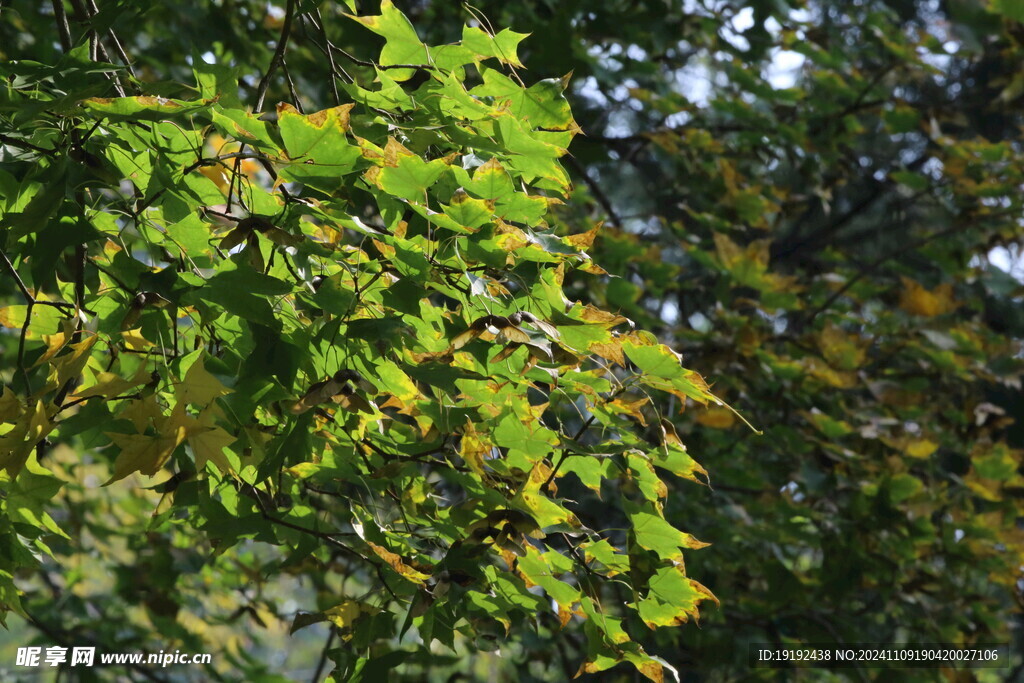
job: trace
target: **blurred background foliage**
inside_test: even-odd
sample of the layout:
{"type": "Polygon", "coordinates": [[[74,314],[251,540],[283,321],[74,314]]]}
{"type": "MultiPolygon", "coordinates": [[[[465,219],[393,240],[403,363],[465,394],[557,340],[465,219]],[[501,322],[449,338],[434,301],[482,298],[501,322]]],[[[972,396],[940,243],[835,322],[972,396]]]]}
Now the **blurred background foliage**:
{"type": "MultiPolygon", "coordinates": [[[[1024,5],[1016,0],[759,0],[743,3],[702,0],[476,0],[475,4],[413,0],[397,3],[429,44],[456,41],[465,21],[532,33],[519,47],[519,57],[537,79],[571,75],[569,94],[581,130],[564,162],[574,178],[574,197],[557,211],[562,235],[605,221],[589,254],[612,275],[566,282],[568,295],[625,314],[672,346],[764,434],[757,437],[723,408],[665,405],[679,435],[711,475],[711,488],[670,485],[666,516],[712,546],[688,556],[688,573],[724,600],[695,624],[650,634],[646,649],[678,667],[684,680],[770,680],[780,672],[748,667],[748,643],[835,642],[1013,642],[1020,653],[1024,537],[1021,524],[1022,387],[1022,96],[1024,92],[1024,5]]],[[[287,625],[305,586],[261,583],[258,559],[189,573],[189,548],[178,538],[125,534],[143,528],[160,494],[118,487],[105,502],[109,528],[90,536],[64,602],[49,601],[45,577],[25,578],[26,602],[49,623],[71,625],[101,642],[150,642],[159,650],[171,635],[201,651],[206,642],[235,642],[230,663],[255,681],[311,677],[322,636],[314,627],[286,642],[287,625]],[[236,581],[251,581],[238,615],[224,623],[203,623],[210,601],[226,600],[236,581]],[[146,569],[167,562],[178,568],[171,574],[146,569]],[[190,623],[172,618],[186,606],[190,623]]],[[[249,0],[151,2],[72,0],[71,30],[113,32],[141,81],[191,81],[191,62],[205,57],[243,68],[238,96],[251,104],[286,15],[286,3],[249,0]]],[[[285,68],[271,84],[267,103],[297,100],[310,112],[331,105],[332,73],[319,44],[325,38],[352,55],[376,54],[380,45],[339,18],[347,3],[299,1],[285,68]]],[[[406,668],[410,680],[566,680],[584,656],[572,634],[547,631],[493,653],[458,658],[444,652],[427,669],[406,668]]],[[[4,58],[55,62],[60,53],[51,3],[11,0],[1,3],[0,46],[4,58]]],[[[864,670],[846,672],[857,680],[974,680],[971,673],[864,670]]],[[[62,502],[72,518],[94,502],[69,486],[62,502]]],[[[601,680],[632,680],[634,672],[614,669],[601,680]]],[[[1011,671],[991,672],[997,678],[1020,675],[1019,653],[1011,671]]],[[[336,70],[365,68],[339,55],[336,70]]],[[[361,0],[347,4],[371,14],[377,5],[361,0]]],[[[599,514],[597,497],[579,502],[599,514]]]]}

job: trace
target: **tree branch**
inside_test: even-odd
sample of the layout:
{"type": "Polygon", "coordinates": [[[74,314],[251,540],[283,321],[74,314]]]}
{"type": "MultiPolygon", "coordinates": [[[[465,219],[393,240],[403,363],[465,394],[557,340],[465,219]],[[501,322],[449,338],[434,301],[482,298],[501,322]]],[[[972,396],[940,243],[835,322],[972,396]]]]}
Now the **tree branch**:
{"type": "MultiPolygon", "coordinates": [[[[52,628],[40,621],[29,613],[27,621],[30,625],[52,641],[67,647],[79,646],[83,642],[78,635],[73,640],[64,633],[52,628]]],[[[121,665],[145,679],[161,683],[169,680],[150,672],[146,667],[130,662],[126,662],[121,665]]],[[[89,639],[84,641],[95,647],[102,645],[96,641],[89,639]]]]}
{"type": "Polygon", "coordinates": [[[265,97],[272,77],[283,61],[289,39],[292,23],[296,8],[295,0],[287,0],[286,8],[280,36],[274,53],[266,73],[260,82],[257,91],[257,98],[254,111],[262,111],[265,97]]]}
{"type": "MultiPolygon", "coordinates": [[[[336,105],[341,105],[341,100],[337,85],[336,80],[339,69],[335,63],[329,39],[328,39],[319,8],[314,8],[314,12],[316,16],[316,22],[313,22],[315,27],[318,23],[324,42],[327,47],[323,50],[327,59],[331,75],[330,86],[332,95],[336,105]]],[[[353,79],[341,68],[341,72],[351,83],[353,79]]]]}
{"type": "Polygon", "coordinates": [[[72,39],[69,25],[64,7],[63,0],[51,0],[57,26],[61,47],[64,52],[70,51],[72,47],[72,39]]]}
{"type": "MultiPolygon", "coordinates": [[[[27,304],[48,306],[61,309],[76,309],[76,304],[68,302],[58,301],[51,301],[43,299],[36,299],[35,297],[27,287],[4,251],[0,249],[0,262],[12,277],[25,298],[27,304]]],[[[95,312],[83,307],[82,310],[91,315],[95,315],[95,312]]]]}
{"type": "Polygon", "coordinates": [[[329,635],[321,651],[318,663],[310,683],[319,683],[328,658],[328,652],[332,645],[336,634],[333,625],[329,625],[329,635]]]}
{"type": "Polygon", "coordinates": [[[887,261],[894,259],[910,250],[918,248],[933,240],[955,232],[961,229],[959,222],[947,228],[921,238],[894,251],[877,258],[864,266],[858,273],[851,278],[816,309],[809,314],[804,323],[805,325],[809,324],[819,315],[826,310],[840,297],[847,292],[850,288],[864,277],[870,274],[887,261]]]}
{"type": "Polygon", "coordinates": [[[622,221],[613,206],[609,198],[595,180],[591,177],[577,160],[570,155],[566,157],[568,165],[572,167],[580,176],[591,191],[597,201],[604,210],[612,224],[616,227],[623,227],[622,221]]]}
{"type": "MultiPolygon", "coordinates": [[[[135,77],[135,73],[130,60],[122,44],[112,26],[107,31],[111,42],[120,59],[130,74],[135,77]]],[[[100,12],[95,0],[88,0],[91,16],[94,17],[100,12]]]]}

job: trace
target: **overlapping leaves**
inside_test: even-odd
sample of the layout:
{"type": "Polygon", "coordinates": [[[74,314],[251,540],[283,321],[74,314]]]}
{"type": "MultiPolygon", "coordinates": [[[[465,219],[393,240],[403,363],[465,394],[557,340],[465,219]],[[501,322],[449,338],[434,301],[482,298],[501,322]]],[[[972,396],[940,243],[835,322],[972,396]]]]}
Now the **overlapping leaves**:
{"type": "MultiPolygon", "coordinates": [[[[559,628],[586,621],[591,671],[628,661],[654,681],[663,677],[661,660],[647,656],[627,629],[662,627],[696,618],[698,602],[714,596],[683,572],[682,551],[704,545],[664,519],[665,471],[693,481],[706,474],[647,398],[664,391],[680,401],[716,402],[705,383],[670,350],[620,316],[568,299],[561,288],[567,271],[602,272],[586,254],[596,231],[557,236],[544,219],[570,184],[559,161],[578,129],[562,94],[567,79],[550,79],[526,88],[515,71],[520,34],[467,28],[460,44],[428,48],[399,10],[385,0],[377,17],[352,17],[387,41],[370,78],[347,85],[352,101],[306,115],[294,103],[278,105],[274,121],[242,109],[197,72],[200,97],[87,97],[73,111],[46,109],[25,124],[34,148],[52,151],[5,170],[4,224],[12,228],[4,250],[25,282],[28,301],[6,307],[0,321],[23,340],[18,373],[2,397],[4,483],[14,493],[35,477],[28,504],[12,493],[4,502],[8,517],[30,543],[61,531],[40,505],[59,489],[32,457],[55,443],[84,444],[109,466],[108,486],[134,475],[161,478],[165,501],[223,554],[247,537],[302,550],[313,559],[304,571],[323,572],[339,559],[361,589],[296,619],[293,628],[327,620],[359,647],[337,659],[338,670],[414,628],[424,646],[493,648],[510,632],[547,618],[559,628]],[[581,486],[610,497],[605,517],[587,516],[571,494],[581,486]],[[35,263],[58,260],[64,249],[78,254],[69,270],[38,272],[35,263]],[[71,232],[58,246],[32,224],[41,221],[71,232]],[[46,188],[70,172],[76,177],[52,195],[46,188]],[[553,601],[553,608],[537,599],[536,585],[553,601]],[[67,170],[72,154],[90,162],[67,170]]],[[[6,573],[0,576],[5,609],[19,609],[6,573]]]]}

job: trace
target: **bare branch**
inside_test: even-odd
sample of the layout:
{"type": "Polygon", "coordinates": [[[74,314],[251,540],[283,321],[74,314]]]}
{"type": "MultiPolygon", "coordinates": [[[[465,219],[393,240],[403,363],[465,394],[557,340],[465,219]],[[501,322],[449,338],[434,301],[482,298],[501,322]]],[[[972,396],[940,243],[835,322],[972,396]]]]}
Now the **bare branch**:
{"type": "Polygon", "coordinates": [[[567,162],[580,176],[591,191],[597,201],[604,210],[613,225],[621,228],[623,224],[621,219],[614,208],[610,200],[596,181],[591,177],[577,160],[571,156],[566,156],[567,162]]]}
{"type": "Polygon", "coordinates": [[[279,40],[266,73],[260,82],[257,91],[257,98],[254,111],[262,111],[266,93],[273,75],[283,62],[289,39],[293,19],[295,14],[296,6],[295,0],[288,0],[285,11],[285,15],[279,40]]]}
{"type": "Polygon", "coordinates": [[[68,52],[72,47],[72,40],[63,0],[52,0],[52,5],[58,30],[61,46],[64,52],[68,52]]]}

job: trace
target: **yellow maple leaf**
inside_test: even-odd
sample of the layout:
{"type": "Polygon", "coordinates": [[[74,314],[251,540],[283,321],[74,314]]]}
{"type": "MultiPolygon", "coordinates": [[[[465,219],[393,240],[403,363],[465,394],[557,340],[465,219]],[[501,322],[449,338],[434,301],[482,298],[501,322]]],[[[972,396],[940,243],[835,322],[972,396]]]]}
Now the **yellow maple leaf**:
{"type": "Polygon", "coordinates": [[[430,577],[408,565],[401,556],[380,545],[367,541],[367,544],[375,554],[383,560],[396,572],[404,578],[414,583],[422,584],[430,577]]]}
{"type": "Polygon", "coordinates": [[[621,346],[621,341],[616,339],[612,339],[608,342],[602,342],[596,341],[589,344],[588,350],[605,359],[613,362],[623,367],[627,364],[621,346]]]}
{"type": "Polygon", "coordinates": [[[61,331],[55,334],[49,335],[42,335],[42,339],[47,346],[47,349],[33,365],[33,367],[40,365],[48,361],[61,351],[71,338],[74,332],[74,321],[70,319],[66,319],[61,322],[61,331]]]}
{"type": "Polygon", "coordinates": [[[599,309],[587,303],[580,312],[580,319],[587,322],[605,325],[610,327],[623,323],[629,322],[629,318],[610,312],[599,309]]]}
{"type": "Polygon", "coordinates": [[[719,429],[729,429],[735,424],[736,418],[733,412],[723,407],[713,406],[697,414],[696,421],[703,426],[719,429]]]}
{"type": "Polygon", "coordinates": [[[145,432],[149,426],[158,424],[163,420],[164,416],[163,410],[152,393],[139,399],[127,401],[119,412],[117,417],[127,419],[131,421],[139,433],[145,432]]]}
{"type": "Polygon", "coordinates": [[[127,330],[120,332],[126,345],[133,350],[143,350],[154,345],[153,343],[143,337],[141,333],[141,327],[127,330]]]}
{"type": "Polygon", "coordinates": [[[478,476],[485,476],[484,463],[484,457],[492,451],[492,445],[482,439],[471,421],[467,421],[460,444],[460,456],[478,476]]]}
{"type": "Polygon", "coordinates": [[[910,441],[906,444],[906,454],[911,457],[921,459],[926,458],[933,454],[938,448],[938,444],[928,439],[924,438],[910,441]]]}
{"type": "Polygon", "coordinates": [[[201,415],[187,434],[188,442],[194,454],[197,470],[202,471],[208,462],[212,462],[220,471],[226,474],[235,474],[235,469],[222,451],[235,441],[235,437],[219,426],[204,423],[201,415]]]}
{"type": "Polygon", "coordinates": [[[52,363],[57,372],[57,382],[59,386],[81,373],[89,359],[89,353],[98,339],[96,335],[91,334],[79,342],[69,346],[71,352],[57,357],[52,363]]]}
{"type": "Polygon", "coordinates": [[[5,469],[12,478],[16,476],[34,450],[38,442],[51,432],[54,427],[42,401],[37,399],[36,404],[23,414],[15,427],[0,438],[0,469],[5,469]]]}
{"type": "Polygon", "coordinates": [[[114,471],[104,486],[108,485],[136,472],[151,476],[155,475],[163,466],[178,446],[186,439],[186,428],[182,425],[173,426],[163,434],[155,437],[143,434],[126,434],[106,433],[120,450],[114,464],[114,471]]]}
{"type": "Polygon", "coordinates": [[[958,306],[953,297],[953,289],[951,283],[944,283],[929,291],[918,283],[906,277],[900,277],[904,287],[900,294],[900,307],[909,314],[931,317],[943,314],[952,311],[958,306]]]}
{"type": "Polygon", "coordinates": [[[114,373],[102,371],[94,371],[94,381],[91,385],[81,387],[73,394],[77,398],[83,398],[97,396],[105,396],[109,398],[120,395],[129,389],[145,384],[150,381],[150,373],[145,365],[140,365],[131,379],[124,379],[114,373]]]}
{"type": "Polygon", "coordinates": [[[349,600],[326,610],[322,613],[327,619],[340,628],[350,627],[362,612],[358,603],[351,600],[349,600]]]}
{"type": "Polygon", "coordinates": [[[211,403],[217,398],[230,392],[217,378],[205,369],[202,358],[198,358],[189,369],[179,387],[179,400],[183,403],[191,403],[205,406],[211,403]]]}
{"type": "Polygon", "coordinates": [[[745,256],[743,249],[724,234],[716,231],[713,236],[715,247],[716,255],[719,262],[724,268],[730,270],[743,261],[745,256]]]}
{"type": "Polygon", "coordinates": [[[12,422],[22,414],[23,408],[21,402],[13,391],[5,385],[2,395],[0,395],[0,422],[12,422]]]}
{"type": "Polygon", "coordinates": [[[604,223],[599,222],[592,228],[585,232],[567,236],[566,240],[570,245],[582,250],[587,249],[591,247],[598,232],[604,223]]]}
{"type": "Polygon", "coordinates": [[[862,366],[866,357],[867,348],[870,342],[856,334],[848,334],[838,327],[830,324],[818,333],[818,345],[823,355],[830,365],[839,370],[844,371],[854,370],[862,366]]]}

